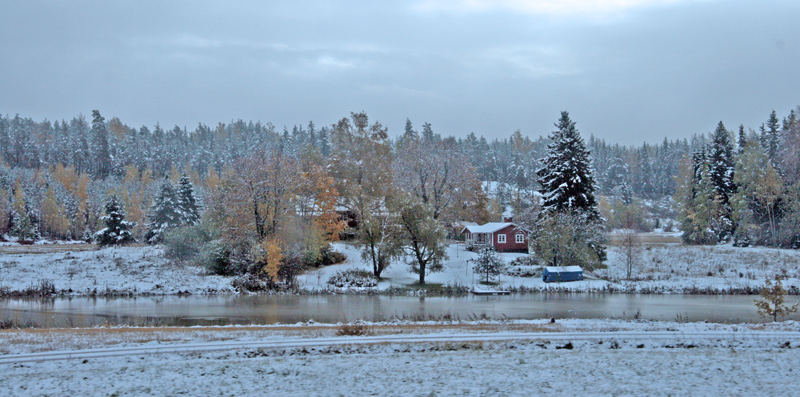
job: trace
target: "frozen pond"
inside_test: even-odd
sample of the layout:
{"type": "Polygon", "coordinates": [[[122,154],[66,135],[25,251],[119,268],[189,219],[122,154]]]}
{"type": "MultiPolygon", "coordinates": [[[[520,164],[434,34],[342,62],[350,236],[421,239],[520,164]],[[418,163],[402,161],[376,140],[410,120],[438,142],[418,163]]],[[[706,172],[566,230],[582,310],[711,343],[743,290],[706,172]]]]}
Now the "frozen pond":
{"type": "MultiPolygon", "coordinates": [[[[374,321],[389,320],[395,317],[418,319],[427,318],[440,318],[445,315],[464,320],[481,317],[522,319],[555,318],[632,318],[638,314],[642,319],[665,320],[683,319],[727,323],[760,321],[753,302],[758,296],[636,295],[612,294],[527,294],[506,296],[424,297],[356,296],[339,295],[327,296],[244,296],[226,295],[210,296],[113,298],[0,299],[0,319],[31,320],[43,327],[85,326],[126,324],[141,325],[150,324],[173,325],[236,324],[291,324],[311,320],[327,323],[345,322],[360,319],[374,321]]],[[[790,303],[799,301],[797,296],[787,298],[790,303]]],[[[800,319],[796,313],[790,319],[800,319]]]]}

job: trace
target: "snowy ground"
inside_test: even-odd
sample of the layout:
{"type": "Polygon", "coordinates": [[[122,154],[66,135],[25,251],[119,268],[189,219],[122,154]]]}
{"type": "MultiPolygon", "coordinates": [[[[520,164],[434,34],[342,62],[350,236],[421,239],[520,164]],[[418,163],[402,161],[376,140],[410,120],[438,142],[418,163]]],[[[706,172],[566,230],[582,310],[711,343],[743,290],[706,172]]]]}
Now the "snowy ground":
{"type": "MultiPolygon", "coordinates": [[[[607,264],[609,268],[585,273],[586,281],[562,283],[544,283],[540,277],[516,277],[505,275],[499,277],[499,285],[492,287],[480,286],[481,277],[472,273],[472,264],[469,260],[475,258],[477,254],[465,250],[463,245],[452,244],[448,249],[449,260],[445,264],[444,271],[427,275],[426,282],[482,288],[540,291],[674,293],[739,293],[747,291],[755,291],[763,285],[766,277],[783,276],[786,289],[800,288],[800,250],[787,250],[767,248],[736,248],[729,245],[721,246],[688,246],[676,244],[645,245],[637,255],[631,281],[626,280],[626,257],[620,247],[609,246],[607,264]]],[[[370,269],[360,258],[358,249],[351,244],[336,244],[336,249],[346,255],[348,260],[341,264],[311,271],[299,278],[302,288],[310,290],[329,288],[325,281],[338,271],[349,269],[370,269]]],[[[408,266],[401,260],[395,262],[385,271],[377,289],[384,290],[392,287],[409,285],[418,281],[418,275],[410,272],[408,266]]],[[[524,254],[500,253],[501,257],[507,264],[524,254]]]]}
{"type": "Polygon", "coordinates": [[[609,250],[608,269],[595,271],[592,275],[612,280],[612,287],[617,291],[634,292],[719,292],[755,290],[763,286],[766,277],[781,276],[786,289],[800,288],[800,250],[790,250],[758,247],[738,248],[730,245],[710,246],[663,245],[643,248],[637,256],[632,274],[633,281],[626,281],[626,256],[620,248],[613,247],[609,250]]]}
{"type": "MultiPolygon", "coordinates": [[[[644,237],[657,243],[645,245],[637,254],[631,281],[626,280],[626,258],[621,247],[608,247],[608,268],[586,273],[586,281],[563,283],[544,283],[540,276],[526,277],[503,275],[496,279],[498,285],[480,286],[481,276],[473,274],[471,261],[477,254],[465,250],[463,245],[453,244],[448,247],[448,258],[442,272],[432,273],[425,278],[428,283],[463,287],[467,289],[585,292],[672,293],[753,293],[763,285],[766,277],[782,276],[786,289],[800,288],[800,250],[786,250],[766,248],[737,248],[730,246],[689,246],[663,242],[675,236],[663,234],[644,237]]],[[[69,245],[0,246],[0,291],[23,291],[37,288],[44,282],[52,282],[56,290],[76,295],[109,294],[175,294],[185,291],[194,294],[217,293],[235,293],[229,277],[207,276],[203,269],[163,259],[161,250],[152,246],[96,249],[86,244],[76,244],[72,250],[69,245]]],[[[298,277],[300,288],[309,291],[329,291],[328,279],[339,271],[350,269],[372,270],[361,260],[358,248],[348,243],[338,243],[333,246],[348,257],[344,263],[310,271],[298,277]]],[[[383,278],[374,290],[380,290],[413,285],[419,279],[402,259],[394,262],[383,274],[383,278]]],[[[501,257],[507,264],[524,254],[502,253],[501,257]]],[[[342,289],[335,292],[352,292],[365,289],[342,289]]]]}
{"type": "MultiPolygon", "coordinates": [[[[0,255],[0,287],[13,291],[23,291],[29,288],[38,288],[43,281],[51,281],[57,291],[69,291],[73,294],[85,295],[110,293],[125,294],[176,294],[180,292],[200,293],[233,292],[230,279],[218,276],[207,276],[203,270],[196,267],[181,265],[165,259],[162,254],[162,250],[151,246],[137,247],[105,248],[100,250],[84,251],[49,252],[38,254],[22,254],[8,253],[0,255]]],[[[63,246],[65,251],[70,246],[63,246]]]]}
{"type": "Polygon", "coordinates": [[[800,362],[800,324],[735,325],[607,320],[566,320],[551,324],[544,320],[497,323],[371,324],[375,337],[331,337],[338,326],[313,324],[268,327],[160,329],[17,330],[0,332],[0,346],[14,353],[0,356],[0,387],[7,396],[45,395],[356,395],[377,394],[400,395],[525,395],[551,393],[568,395],[793,395],[800,386],[796,371],[800,362]],[[26,351],[38,350],[60,340],[62,350],[75,349],[71,343],[86,345],[92,350],[72,351],[72,357],[13,363],[14,357],[22,358],[26,351]],[[126,353],[110,357],[90,356],[90,352],[111,346],[125,346],[126,353]],[[220,350],[202,347],[226,342],[232,347],[220,350]],[[381,339],[417,337],[414,342],[381,339]],[[177,353],[168,351],[193,346],[197,349],[177,353]],[[155,353],[152,347],[161,347],[162,353],[155,353]]]}

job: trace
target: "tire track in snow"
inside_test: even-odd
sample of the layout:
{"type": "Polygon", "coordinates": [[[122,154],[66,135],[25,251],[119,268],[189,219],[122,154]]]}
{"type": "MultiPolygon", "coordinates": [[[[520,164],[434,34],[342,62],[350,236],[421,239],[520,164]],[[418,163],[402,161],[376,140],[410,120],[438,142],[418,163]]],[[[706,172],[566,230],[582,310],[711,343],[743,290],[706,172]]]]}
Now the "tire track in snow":
{"type": "Polygon", "coordinates": [[[294,338],[278,340],[260,341],[233,341],[172,344],[161,346],[148,346],[61,351],[5,355],[0,355],[0,364],[8,364],[60,360],[75,360],[136,355],[166,354],[234,350],[241,349],[270,349],[316,347],[348,345],[393,344],[408,343],[489,342],[524,341],[596,341],[613,339],[694,341],[701,340],[761,340],[766,341],[775,340],[800,342],[800,332],[781,332],[761,331],[743,332],[718,331],[677,332],[666,331],[620,331],[616,332],[602,332],[516,333],[510,332],[473,334],[417,335],[397,335],[354,337],[294,338]]]}

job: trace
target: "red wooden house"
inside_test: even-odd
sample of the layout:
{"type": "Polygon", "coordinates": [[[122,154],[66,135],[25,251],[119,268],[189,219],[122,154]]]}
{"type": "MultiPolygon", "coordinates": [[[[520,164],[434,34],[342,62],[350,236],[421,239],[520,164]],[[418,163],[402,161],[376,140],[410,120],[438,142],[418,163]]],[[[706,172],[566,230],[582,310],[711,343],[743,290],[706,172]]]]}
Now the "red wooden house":
{"type": "Polygon", "coordinates": [[[493,246],[497,252],[528,252],[528,244],[527,233],[517,228],[515,224],[510,222],[492,222],[477,226],[467,226],[462,229],[462,232],[465,236],[465,241],[468,249],[477,249],[486,246],[493,246]]]}

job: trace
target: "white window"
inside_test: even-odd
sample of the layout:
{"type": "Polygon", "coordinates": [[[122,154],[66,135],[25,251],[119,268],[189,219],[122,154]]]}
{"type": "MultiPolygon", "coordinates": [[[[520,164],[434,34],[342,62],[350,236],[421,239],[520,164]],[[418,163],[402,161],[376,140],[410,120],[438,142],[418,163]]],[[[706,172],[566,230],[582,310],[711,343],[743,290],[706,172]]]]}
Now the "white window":
{"type": "Polygon", "coordinates": [[[516,234],[515,237],[515,242],[518,243],[524,243],[524,235],[522,234],[516,234]]]}
{"type": "Polygon", "coordinates": [[[497,242],[502,244],[506,243],[506,235],[504,234],[498,234],[497,238],[498,236],[497,242]]]}

